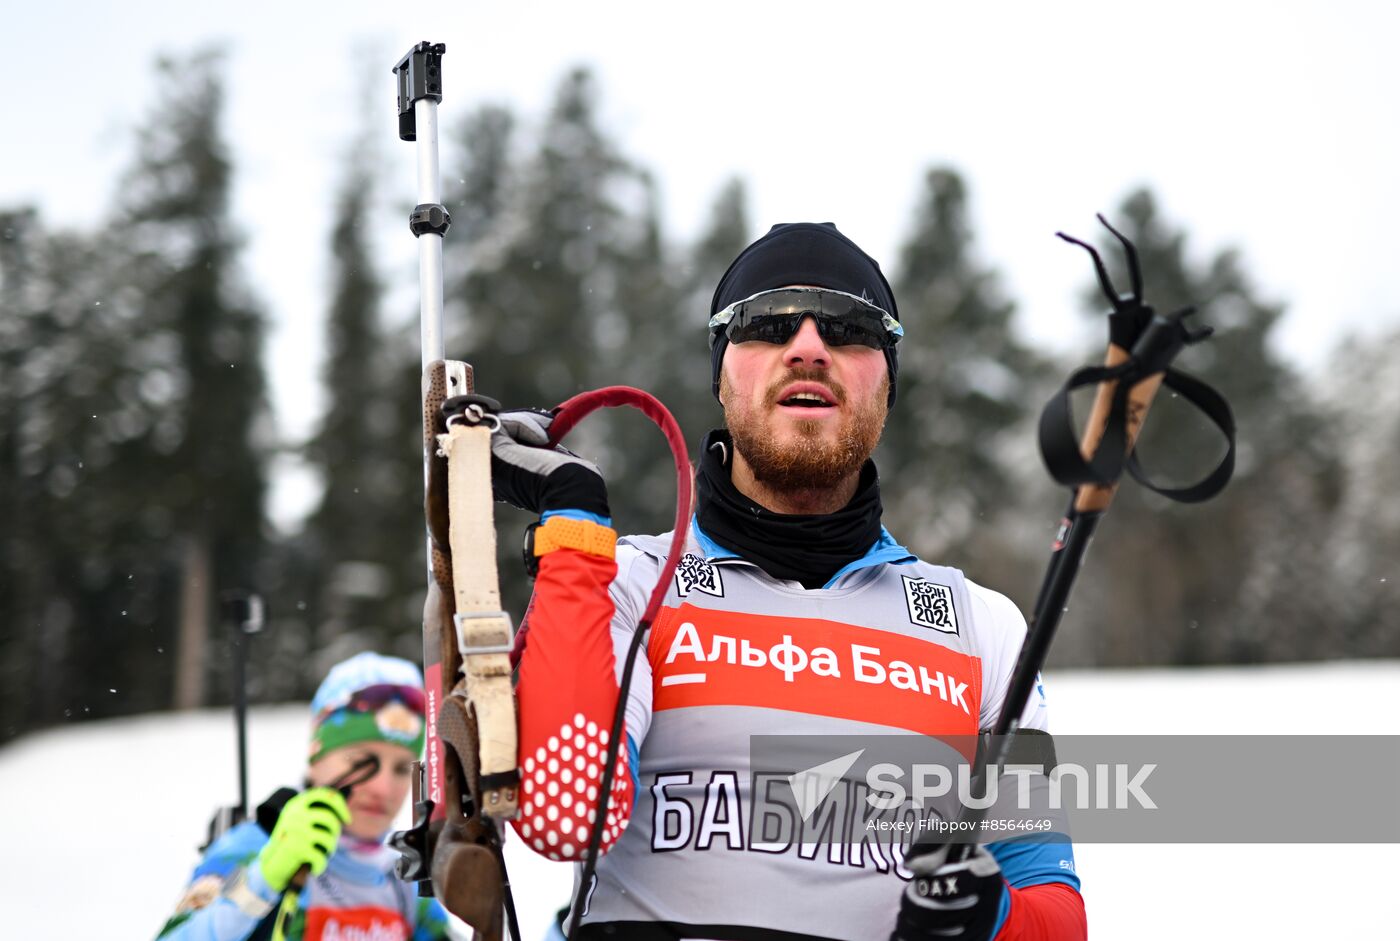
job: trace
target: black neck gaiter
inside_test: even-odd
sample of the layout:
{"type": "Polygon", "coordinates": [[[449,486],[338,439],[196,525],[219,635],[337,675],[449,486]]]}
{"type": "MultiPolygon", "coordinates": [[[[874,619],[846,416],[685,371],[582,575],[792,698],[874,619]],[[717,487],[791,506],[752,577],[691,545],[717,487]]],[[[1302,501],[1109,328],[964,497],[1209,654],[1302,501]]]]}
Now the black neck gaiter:
{"type": "Polygon", "coordinates": [[[738,491],[732,483],[728,461],[734,447],[727,431],[715,430],[704,438],[697,474],[697,522],[706,535],[778,579],[795,580],[808,589],[822,587],[838,570],[868,552],[881,536],[881,506],[877,473],[873,461],[867,461],[861,471],[858,487],[849,504],[834,513],[817,515],[781,514],[769,511],[738,491]]]}

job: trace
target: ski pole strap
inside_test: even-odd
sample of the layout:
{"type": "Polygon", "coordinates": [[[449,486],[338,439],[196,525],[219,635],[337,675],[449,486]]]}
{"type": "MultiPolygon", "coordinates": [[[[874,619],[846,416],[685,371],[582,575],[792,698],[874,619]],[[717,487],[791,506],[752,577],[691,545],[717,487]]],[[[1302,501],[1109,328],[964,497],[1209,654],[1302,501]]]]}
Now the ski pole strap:
{"type": "MultiPolygon", "coordinates": [[[[1111,487],[1117,483],[1124,470],[1150,490],[1176,502],[1191,503],[1208,500],[1223,489],[1233,473],[1235,458],[1235,422],[1227,402],[1216,390],[1200,380],[1165,365],[1181,347],[1176,343],[1154,344],[1150,327],[1127,360],[1112,366],[1086,367],[1076,371],[1046,405],[1039,420],[1039,447],[1047,468],[1055,482],[1074,488],[1084,486],[1111,487]],[[1148,478],[1129,439],[1130,419],[1134,419],[1131,396],[1136,385],[1156,379],[1197,408],[1220,430],[1227,442],[1227,451],[1215,469],[1194,485],[1175,488],[1158,485],[1148,478]],[[1114,383],[1112,401],[1097,448],[1086,458],[1074,434],[1070,395],[1075,389],[1103,383],[1114,383]]],[[[1159,316],[1154,321],[1172,322],[1159,316]]]]}
{"type": "Polygon", "coordinates": [[[1223,434],[1227,442],[1227,450],[1216,468],[1198,483],[1186,487],[1172,488],[1156,485],[1148,479],[1138,460],[1138,453],[1135,449],[1126,462],[1126,469],[1135,480],[1150,490],[1176,502],[1187,503],[1202,502],[1211,498],[1221,491],[1232,477],[1235,463],[1235,427],[1232,413],[1226,400],[1214,389],[1200,380],[1180,371],[1168,369],[1163,384],[1202,411],[1223,434]]]}
{"type": "Polygon", "coordinates": [[[271,941],[286,941],[290,924],[298,909],[300,898],[298,893],[288,892],[283,897],[276,911],[274,926],[271,935],[271,941]]]}

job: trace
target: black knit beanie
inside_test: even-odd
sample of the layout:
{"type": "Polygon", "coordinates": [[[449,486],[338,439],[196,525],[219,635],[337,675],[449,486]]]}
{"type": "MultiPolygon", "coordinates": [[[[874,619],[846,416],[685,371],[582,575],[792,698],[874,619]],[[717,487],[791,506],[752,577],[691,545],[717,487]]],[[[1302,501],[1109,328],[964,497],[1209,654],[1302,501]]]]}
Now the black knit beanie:
{"type": "MultiPolygon", "coordinates": [[[[711,303],[710,316],[734,302],[764,291],[796,285],[810,285],[848,293],[866,299],[898,319],[898,311],[892,291],[877,262],[839,231],[833,223],[780,223],[740,253],[720,280],[711,303]]],[[[718,399],[722,358],[729,341],[722,331],[712,346],[712,375],[714,396],[718,399]]],[[[893,406],[896,395],[897,355],[894,345],[884,349],[889,378],[888,405],[893,406]]]]}

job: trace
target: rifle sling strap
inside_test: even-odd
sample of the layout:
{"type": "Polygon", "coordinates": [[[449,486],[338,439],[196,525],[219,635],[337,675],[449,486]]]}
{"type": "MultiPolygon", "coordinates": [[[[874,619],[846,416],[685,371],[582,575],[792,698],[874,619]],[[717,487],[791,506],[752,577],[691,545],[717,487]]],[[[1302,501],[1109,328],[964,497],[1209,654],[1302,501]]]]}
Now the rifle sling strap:
{"type": "Polygon", "coordinates": [[[457,644],[463,660],[463,679],[452,692],[464,699],[474,721],[482,791],[479,810],[499,820],[515,815],[518,790],[509,776],[517,767],[517,736],[509,654],[513,638],[511,619],[502,609],[496,563],[496,541],[490,473],[490,430],[486,425],[455,422],[437,440],[447,459],[450,536],[457,644]],[[497,784],[494,788],[485,787],[485,781],[497,784]]]}

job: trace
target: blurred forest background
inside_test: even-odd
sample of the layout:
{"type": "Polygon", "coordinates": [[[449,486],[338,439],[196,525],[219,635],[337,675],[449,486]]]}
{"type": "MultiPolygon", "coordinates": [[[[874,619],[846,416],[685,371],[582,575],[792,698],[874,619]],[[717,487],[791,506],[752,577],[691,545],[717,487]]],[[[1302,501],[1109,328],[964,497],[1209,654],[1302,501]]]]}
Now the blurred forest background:
{"type": "MultiPolygon", "coordinates": [[[[108,208],[77,228],[23,206],[0,207],[0,740],[66,721],[228,702],[231,654],[216,600],[224,589],[256,589],[269,601],[270,625],[251,647],[251,696],[265,702],[307,696],[330,663],[367,646],[417,659],[424,574],[416,305],[394,310],[370,239],[371,206],[386,193],[410,195],[409,182],[384,180],[375,155],[392,118],[375,107],[338,168],[339,200],[324,214],[289,209],[287,223],[325,240],[334,275],[325,297],[327,355],[320,368],[328,407],[309,440],[277,440],[264,378],[265,300],[241,272],[239,224],[230,212],[231,152],[222,124],[223,68],[216,53],[161,64],[182,77],[166,83],[132,142],[128,170],[108,208]],[[268,521],[266,497],[273,463],[290,457],[314,467],[323,489],[298,532],[282,533],[268,521]]],[[[1229,490],[1205,507],[1178,506],[1129,486],[1097,539],[1051,658],[1059,666],[1184,665],[1400,656],[1400,578],[1389,577],[1400,554],[1400,333],[1339,347],[1321,377],[1307,380],[1276,354],[1269,338],[1287,303],[1249,279],[1247,255],[1225,247],[1202,263],[1185,227],[1146,189],[1124,194],[1109,216],[1141,249],[1149,299],[1160,311],[1196,303],[1217,335],[1179,362],[1226,393],[1239,423],[1239,467],[1229,490]]],[[[623,382],[651,390],[674,410],[693,446],[721,417],[711,397],[704,325],[711,291],[730,259],[774,220],[750,220],[742,180],[716,193],[709,228],[694,244],[679,244],[661,230],[656,172],[622,154],[598,119],[598,89],[586,69],[563,75],[551,111],[540,119],[485,105],[442,133],[445,198],[454,220],[445,248],[448,354],[482,366],[482,390],[510,405],[551,405],[582,389],[623,382]]],[[[1101,346],[1066,361],[1039,352],[1018,332],[1015,314],[1035,302],[1006,295],[994,262],[979,255],[967,188],[956,167],[930,167],[898,257],[885,259],[908,337],[901,350],[900,396],[879,454],[888,528],[923,557],[957,566],[1030,608],[1064,500],[1043,471],[1033,440],[1039,408],[1071,369],[1101,356],[1101,346]]],[[[570,442],[603,466],[623,531],[667,529],[674,487],[660,436],[638,415],[594,418],[570,442]]],[[[1169,480],[1199,477],[1222,452],[1213,432],[1189,408],[1164,400],[1142,444],[1144,464],[1169,480]]],[[[498,516],[503,589],[518,616],[528,595],[516,539],[528,519],[509,510],[498,516]]],[[[1087,256],[1067,247],[1064,264],[1083,266],[1085,318],[1105,313],[1087,256]]]]}

